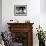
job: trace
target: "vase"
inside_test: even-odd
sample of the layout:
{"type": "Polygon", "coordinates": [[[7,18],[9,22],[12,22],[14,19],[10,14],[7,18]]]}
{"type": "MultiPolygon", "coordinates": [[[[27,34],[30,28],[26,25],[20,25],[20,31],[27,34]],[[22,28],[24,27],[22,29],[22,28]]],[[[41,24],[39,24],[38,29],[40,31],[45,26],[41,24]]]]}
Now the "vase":
{"type": "Polygon", "coordinates": [[[41,40],[39,40],[39,46],[45,46],[45,41],[41,40]]]}

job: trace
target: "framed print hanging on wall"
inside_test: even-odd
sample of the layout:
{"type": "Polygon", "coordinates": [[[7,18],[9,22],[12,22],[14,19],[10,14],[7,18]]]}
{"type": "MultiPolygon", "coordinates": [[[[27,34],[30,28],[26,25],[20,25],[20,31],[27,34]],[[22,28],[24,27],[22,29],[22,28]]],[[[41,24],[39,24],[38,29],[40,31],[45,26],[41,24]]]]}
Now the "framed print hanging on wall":
{"type": "Polygon", "coordinates": [[[14,5],[14,16],[26,16],[27,14],[27,5],[14,5]]]}

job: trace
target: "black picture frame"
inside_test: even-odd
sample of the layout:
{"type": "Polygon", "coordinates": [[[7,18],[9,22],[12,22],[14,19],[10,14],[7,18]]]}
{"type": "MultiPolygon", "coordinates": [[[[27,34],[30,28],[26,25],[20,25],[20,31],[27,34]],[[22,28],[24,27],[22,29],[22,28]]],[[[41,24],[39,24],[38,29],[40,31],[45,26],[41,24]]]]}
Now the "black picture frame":
{"type": "Polygon", "coordinates": [[[27,16],[27,5],[14,5],[14,16],[27,16]]]}

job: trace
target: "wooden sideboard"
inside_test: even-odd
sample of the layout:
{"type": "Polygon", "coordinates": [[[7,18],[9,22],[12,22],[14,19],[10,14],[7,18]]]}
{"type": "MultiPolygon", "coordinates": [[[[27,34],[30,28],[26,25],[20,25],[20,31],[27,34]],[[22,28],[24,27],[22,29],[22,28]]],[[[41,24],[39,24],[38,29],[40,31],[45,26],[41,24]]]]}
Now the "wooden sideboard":
{"type": "Polygon", "coordinates": [[[20,43],[24,43],[23,44],[22,46],[33,46],[33,30],[31,29],[33,29],[32,25],[34,24],[32,23],[6,23],[10,26],[8,27],[10,32],[12,33],[12,37],[13,41],[20,43]]]}

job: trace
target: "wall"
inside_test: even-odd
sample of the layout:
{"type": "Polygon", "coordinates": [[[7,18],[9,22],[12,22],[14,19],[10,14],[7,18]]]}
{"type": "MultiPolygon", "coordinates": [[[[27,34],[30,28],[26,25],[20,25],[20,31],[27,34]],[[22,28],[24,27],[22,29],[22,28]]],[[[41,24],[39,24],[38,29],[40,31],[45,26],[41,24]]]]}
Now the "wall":
{"type": "Polygon", "coordinates": [[[46,12],[46,0],[40,0],[40,6],[41,12],[45,14],[46,12]]]}
{"type": "Polygon", "coordinates": [[[39,18],[40,14],[40,0],[18,0],[20,1],[16,0],[3,0],[2,3],[2,19],[3,31],[7,31],[8,28],[7,23],[10,19],[16,19],[20,21],[18,22],[25,22],[25,20],[30,20],[31,23],[34,23],[33,28],[33,45],[38,46],[38,40],[36,36],[36,26],[37,28],[39,23],[40,25],[40,16],[39,18]],[[14,5],[27,5],[27,16],[14,16],[14,5]],[[37,39],[37,40],[36,41],[36,39],[37,39]]]}
{"type": "Polygon", "coordinates": [[[45,22],[46,18],[46,0],[40,0],[40,23],[43,28],[44,31],[46,31],[46,20],[45,22]]]}
{"type": "Polygon", "coordinates": [[[2,31],[2,0],[0,0],[0,31],[2,31]]]}
{"type": "Polygon", "coordinates": [[[44,30],[45,28],[46,30],[45,26],[46,28],[46,22],[44,21],[46,18],[46,16],[45,15],[41,13],[41,9],[42,5],[40,8],[40,0],[2,0],[2,23],[3,29],[1,30],[6,31],[8,30],[8,27],[7,22],[12,19],[16,19],[20,21],[18,22],[25,22],[25,20],[30,20],[31,23],[34,23],[33,28],[33,44],[34,46],[38,46],[38,40],[36,36],[36,26],[37,28],[40,23],[44,30]],[[14,16],[14,5],[27,5],[27,16],[14,16]]]}
{"type": "Polygon", "coordinates": [[[16,0],[3,0],[2,3],[2,22],[4,27],[5,25],[4,29],[7,29],[5,27],[7,26],[5,26],[7,22],[11,19],[15,19],[19,20],[19,22],[23,22],[27,19],[28,20],[30,20],[30,22],[39,23],[39,18],[40,20],[39,16],[40,12],[40,0],[39,1],[37,0],[33,1],[35,0],[29,0],[31,1],[26,0],[22,0],[24,1],[20,0],[21,1],[16,0]],[[27,5],[27,16],[14,16],[14,5],[20,5],[18,4],[23,5],[27,5]],[[18,18],[19,18],[20,19],[18,19],[18,18]],[[23,19],[22,20],[22,18],[23,18],[23,19]],[[38,20],[38,21],[37,22],[37,20],[38,20]]]}

